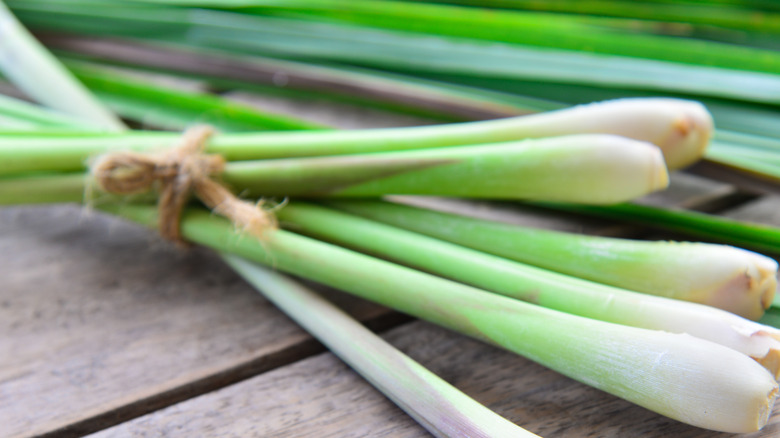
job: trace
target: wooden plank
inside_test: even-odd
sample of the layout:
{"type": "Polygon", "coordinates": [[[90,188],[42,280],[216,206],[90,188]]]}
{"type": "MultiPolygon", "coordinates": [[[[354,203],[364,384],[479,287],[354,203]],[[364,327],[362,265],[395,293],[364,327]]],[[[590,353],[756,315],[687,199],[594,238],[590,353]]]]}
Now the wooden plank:
{"type": "MultiPolygon", "coordinates": [[[[93,431],[314,353],[321,347],[225,267],[214,254],[201,249],[181,250],[160,242],[155,233],[103,216],[84,217],[82,209],[75,206],[0,209],[0,334],[0,436],[11,437],[46,435],[68,436],[93,431]]],[[[388,314],[383,308],[350,298],[345,304],[352,313],[366,320],[388,314]]]]}
{"type": "MultiPolygon", "coordinates": [[[[322,354],[193,399],[95,434],[91,438],[108,438],[130,436],[202,436],[217,437],[250,436],[275,437],[343,437],[384,436],[414,437],[427,436],[426,432],[329,354],[322,354]]],[[[780,407],[776,408],[772,423],[759,433],[747,435],[717,433],[679,423],[572,380],[513,354],[422,322],[414,322],[388,332],[386,339],[455,386],[510,420],[544,437],[601,437],[605,438],[673,436],[677,438],[773,437],[780,433],[780,407]]]]}

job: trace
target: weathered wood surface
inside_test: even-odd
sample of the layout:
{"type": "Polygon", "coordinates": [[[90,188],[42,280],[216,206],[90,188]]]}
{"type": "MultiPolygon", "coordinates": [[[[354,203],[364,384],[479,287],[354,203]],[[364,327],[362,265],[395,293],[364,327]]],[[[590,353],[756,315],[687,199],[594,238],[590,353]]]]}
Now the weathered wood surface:
{"type": "MultiPolygon", "coordinates": [[[[295,362],[317,352],[317,345],[205,250],[182,251],[160,243],[153,233],[103,216],[84,218],[78,206],[0,208],[0,374],[0,436],[70,436],[96,431],[172,404],[170,408],[110,429],[104,433],[161,436],[242,436],[256,430],[255,436],[420,436],[424,431],[328,355],[295,362]],[[258,376],[213,393],[209,392],[252,376],[258,376]],[[177,429],[177,424],[192,424],[191,429],[177,429]],[[228,393],[215,405],[211,399],[228,393]],[[177,404],[200,394],[207,395],[177,404]]],[[[391,339],[468,392],[512,419],[554,436],[573,423],[585,425],[570,432],[587,430],[599,436],[619,436],[639,416],[649,429],[661,427],[698,437],[712,434],[677,425],[513,356],[428,326],[416,324],[392,334],[391,339]],[[432,348],[430,339],[442,338],[445,345],[464,347],[451,351],[432,348]],[[558,405],[566,408],[555,420],[548,418],[558,405]],[[527,382],[534,390],[514,381],[515,374],[530,376],[517,382],[527,382]],[[464,366],[446,369],[446,363],[461,360],[464,366]]],[[[567,229],[598,231],[604,224],[574,220],[505,205],[504,220],[567,229]]],[[[681,176],[661,202],[679,203],[692,198],[706,199],[732,192],[731,188],[681,176]]],[[[380,319],[388,315],[385,310],[336,293],[341,302],[363,319],[380,319]]],[[[480,214],[491,215],[486,206],[480,214]]]]}

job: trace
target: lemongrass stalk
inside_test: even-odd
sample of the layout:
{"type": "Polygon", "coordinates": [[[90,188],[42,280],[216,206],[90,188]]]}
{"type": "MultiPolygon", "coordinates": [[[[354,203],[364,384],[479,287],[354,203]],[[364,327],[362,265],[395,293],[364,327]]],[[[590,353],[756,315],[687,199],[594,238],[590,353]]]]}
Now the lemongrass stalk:
{"type": "Polygon", "coordinates": [[[230,131],[257,131],[266,129],[281,130],[293,130],[326,129],[323,126],[275,114],[265,113],[248,106],[206,93],[173,89],[154,85],[131,77],[121,71],[109,70],[82,63],[70,63],[69,67],[79,79],[109,107],[124,117],[157,127],[181,130],[198,123],[210,124],[219,130],[230,131]]]}
{"type": "MultiPolygon", "coordinates": [[[[675,100],[633,100],[625,99],[539,114],[489,121],[433,126],[321,132],[239,134],[225,134],[217,136],[210,142],[207,152],[220,154],[229,160],[243,160],[348,154],[405,150],[498,142],[581,133],[604,133],[636,138],[641,141],[658,142],[678,166],[688,162],[706,146],[712,126],[708,113],[699,105],[691,102],[675,100]]],[[[0,145],[0,175],[34,171],[66,171],[83,169],[88,158],[103,152],[120,149],[135,150],[156,150],[175,141],[176,134],[158,133],[154,134],[96,137],[85,139],[72,138],[57,140],[48,138],[42,141],[34,139],[3,141],[0,145]]]]}
{"type": "Polygon", "coordinates": [[[660,147],[670,170],[685,167],[701,158],[713,133],[713,122],[711,116],[705,107],[696,102],[676,99],[650,98],[646,99],[622,99],[587,105],[525,117],[526,124],[523,128],[533,133],[527,137],[541,137],[579,133],[609,133],[652,143],[660,147]]]}
{"type": "MultiPolygon", "coordinates": [[[[332,286],[508,349],[573,378],[672,418],[700,427],[729,432],[748,432],[760,429],[767,422],[778,387],[773,376],[752,359],[732,349],[690,336],[622,326],[570,315],[486,292],[306,238],[281,230],[267,231],[260,241],[237,233],[231,224],[206,212],[188,211],[183,215],[182,232],[188,240],[274,267],[280,270],[332,286]]],[[[103,205],[104,210],[153,227],[158,215],[154,207],[103,205]]]]}
{"type": "MultiPolygon", "coordinates": [[[[655,146],[620,137],[601,135],[583,135],[519,142],[346,156],[233,162],[227,164],[220,178],[236,191],[249,196],[336,196],[343,197],[380,196],[386,194],[415,194],[468,197],[540,200],[588,203],[613,203],[631,199],[668,186],[668,177],[660,151],[655,146]]],[[[73,175],[36,177],[55,185],[61,179],[63,187],[70,187],[70,198],[77,196],[76,185],[79,178],[73,175]]],[[[24,190],[17,178],[0,179],[0,186],[7,197],[24,190]]]]}
{"type": "Polygon", "coordinates": [[[650,20],[677,23],[683,23],[687,26],[714,26],[739,30],[773,33],[780,32],[780,15],[757,10],[741,5],[737,7],[732,5],[712,4],[701,2],[682,4],[678,2],[666,2],[662,5],[641,3],[618,0],[599,0],[595,1],[567,0],[538,1],[534,0],[498,0],[480,1],[459,0],[447,2],[465,5],[541,11],[588,15],[632,18],[644,21],[650,20]],[[758,15],[762,19],[755,19],[758,15]]]}
{"type": "Polygon", "coordinates": [[[634,198],[668,186],[668,178],[661,154],[656,146],[620,137],[601,135],[581,135],[517,142],[347,156],[237,162],[229,164],[222,176],[225,182],[249,195],[310,196],[379,196],[385,194],[411,194],[485,198],[565,200],[581,203],[612,203],[634,198]]]}
{"type": "Polygon", "coordinates": [[[331,201],[328,205],[347,212],[488,253],[573,276],[630,290],[714,306],[753,320],[758,319],[772,302],[777,286],[778,264],[774,260],[756,253],[729,246],[692,242],[644,241],[592,236],[517,226],[384,202],[368,201],[331,201]]]}
{"type": "Polygon", "coordinates": [[[316,206],[294,203],[277,212],[281,223],[292,230],[386,258],[493,292],[553,309],[585,317],[629,326],[687,334],[721,344],[754,358],[776,376],[780,375],[780,331],[712,307],[637,293],[576,278],[526,265],[379,223],[316,206]]]}
{"type": "Polygon", "coordinates": [[[122,123],[113,115],[96,102],[85,88],[47,52],[16,19],[0,0],[0,69],[18,86],[37,100],[57,109],[65,109],[97,124],[107,130],[117,131],[122,129],[122,123]]]}
{"type": "Polygon", "coordinates": [[[68,174],[66,175],[35,175],[13,178],[0,178],[0,205],[44,204],[53,203],[64,203],[71,202],[78,203],[85,202],[90,203],[95,200],[89,198],[87,190],[89,178],[84,174],[68,174]]]}
{"type": "Polygon", "coordinates": [[[9,124],[4,124],[0,123],[0,126],[7,127],[14,127],[9,123],[15,120],[22,124],[30,129],[34,127],[41,129],[53,129],[63,131],[67,130],[69,131],[74,130],[88,131],[95,128],[95,127],[81,121],[37,106],[17,99],[0,94],[0,117],[6,118],[9,124]]]}
{"type": "Polygon", "coordinates": [[[343,311],[312,291],[280,274],[235,256],[225,255],[224,260],[260,292],[366,379],[436,437],[539,437],[515,425],[469,397],[437,376],[366,328],[343,311]]]}
{"type": "Polygon", "coordinates": [[[562,204],[538,204],[545,207],[564,211],[639,223],[657,228],[666,229],[704,238],[719,242],[723,242],[767,252],[774,254],[780,254],[780,229],[774,226],[740,221],[733,219],[692,211],[677,209],[672,209],[635,204],[621,204],[609,206],[582,206],[562,204]]]}
{"type": "Polygon", "coordinates": [[[13,117],[8,116],[0,113],[0,129],[7,130],[13,130],[16,132],[28,131],[32,129],[37,128],[37,124],[33,122],[28,121],[13,117]]]}

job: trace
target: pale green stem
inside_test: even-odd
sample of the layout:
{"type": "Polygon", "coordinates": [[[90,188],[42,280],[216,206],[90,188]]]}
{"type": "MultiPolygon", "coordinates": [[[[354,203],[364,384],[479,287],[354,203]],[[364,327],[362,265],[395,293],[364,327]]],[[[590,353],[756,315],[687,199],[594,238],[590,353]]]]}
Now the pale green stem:
{"type": "Polygon", "coordinates": [[[110,112],[104,109],[74,77],[25,29],[0,0],[0,69],[20,88],[35,99],[53,108],[91,121],[107,130],[120,132],[124,125],[110,112]]]}
{"type": "Polygon", "coordinates": [[[482,198],[561,200],[578,203],[607,204],[635,198],[647,193],[664,188],[668,185],[668,176],[659,149],[649,144],[611,135],[577,135],[572,136],[483,145],[333,157],[254,161],[230,163],[221,177],[228,184],[250,196],[319,196],[362,197],[389,194],[431,195],[482,198]]]}
{"type": "MultiPolygon", "coordinates": [[[[583,135],[510,143],[356,155],[350,156],[229,162],[219,177],[234,190],[247,196],[335,196],[344,197],[377,196],[388,194],[408,194],[557,201],[597,204],[612,203],[632,199],[667,186],[668,177],[659,149],[651,145],[620,137],[601,135],[583,135]]],[[[10,197],[14,186],[20,187],[14,178],[0,179],[0,187],[5,184],[6,196],[10,197]]],[[[70,175],[38,177],[56,185],[58,179],[75,183],[77,179],[70,175]]],[[[74,200],[78,193],[73,189],[68,200],[74,200]]]]}
{"type": "Polygon", "coordinates": [[[539,437],[517,426],[478,403],[398,350],[322,297],[288,278],[271,270],[231,255],[224,255],[223,259],[268,299],[324,344],[334,353],[416,420],[436,437],[539,437]]]}
{"type": "Polygon", "coordinates": [[[729,246],[701,243],[629,240],[560,232],[505,224],[384,202],[329,202],[336,208],[358,215],[499,256],[577,277],[636,291],[715,306],[754,320],[759,318],[772,301],[777,287],[777,262],[759,254],[729,246]]]}
{"type": "Polygon", "coordinates": [[[679,333],[685,333],[730,347],[754,358],[776,375],[780,372],[780,330],[768,327],[712,307],[637,293],[580,279],[522,264],[362,218],[311,205],[293,203],[278,212],[279,221],[289,229],[406,264],[422,270],[466,283],[490,291],[568,313],[629,326],[679,333]]]}
{"type": "MultiPolygon", "coordinates": [[[[550,112],[488,121],[418,127],[319,132],[221,134],[211,140],[206,152],[219,154],[231,161],[383,152],[502,142],[531,138],[539,138],[587,133],[594,134],[613,134],[653,143],[665,150],[670,166],[674,168],[689,164],[703,153],[711,133],[712,123],[709,114],[697,103],[668,99],[623,99],[550,112]]],[[[87,160],[101,153],[114,150],[134,150],[139,151],[160,150],[175,143],[177,135],[172,133],[137,133],[132,135],[60,139],[7,139],[0,144],[0,175],[34,171],[69,171],[83,169],[87,160]]]]}
{"type": "Polygon", "coordinates": [[[11,123],[15,120],[20,123],[18,126],[23,126],[27,129],[32,130],[48,129],[64,131],[87,131],[91,129],[89,125],[78,120],[37,106],[17,99],[0,94],[0,117],[6,118],[6,123],[0,122],[0,126],[14,128],[15,126],[11,123]]]}

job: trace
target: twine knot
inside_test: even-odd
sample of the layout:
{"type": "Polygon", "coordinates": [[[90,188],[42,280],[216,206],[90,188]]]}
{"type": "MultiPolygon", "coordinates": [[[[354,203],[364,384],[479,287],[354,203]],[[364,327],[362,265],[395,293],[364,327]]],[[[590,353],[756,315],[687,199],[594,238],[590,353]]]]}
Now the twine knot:
{"type": "Polygon", "coordinates": [[[225,161],[220,155],[211,155],[203,153],[208,139],[213,135],[213,128],[206,126],[197,126],[186,130],[175,147],[160,153],[141,153],[124,151],[105,154],[97,159],[91,167],[92,173],[101,190],[111,193],[126,195],[146,192],[157,186],[160,192],[158,203],[159,217],[159,232],[166,239],[182,243],[180,224],[182,211],[192,193],[213,211],[228,218],[239,228],[259,236],[265,231],[276,227],[276,220],[270,211],[263,209],[263,202],[251,203],[242,200],[212,178],[224,171],[225,161]]]}

